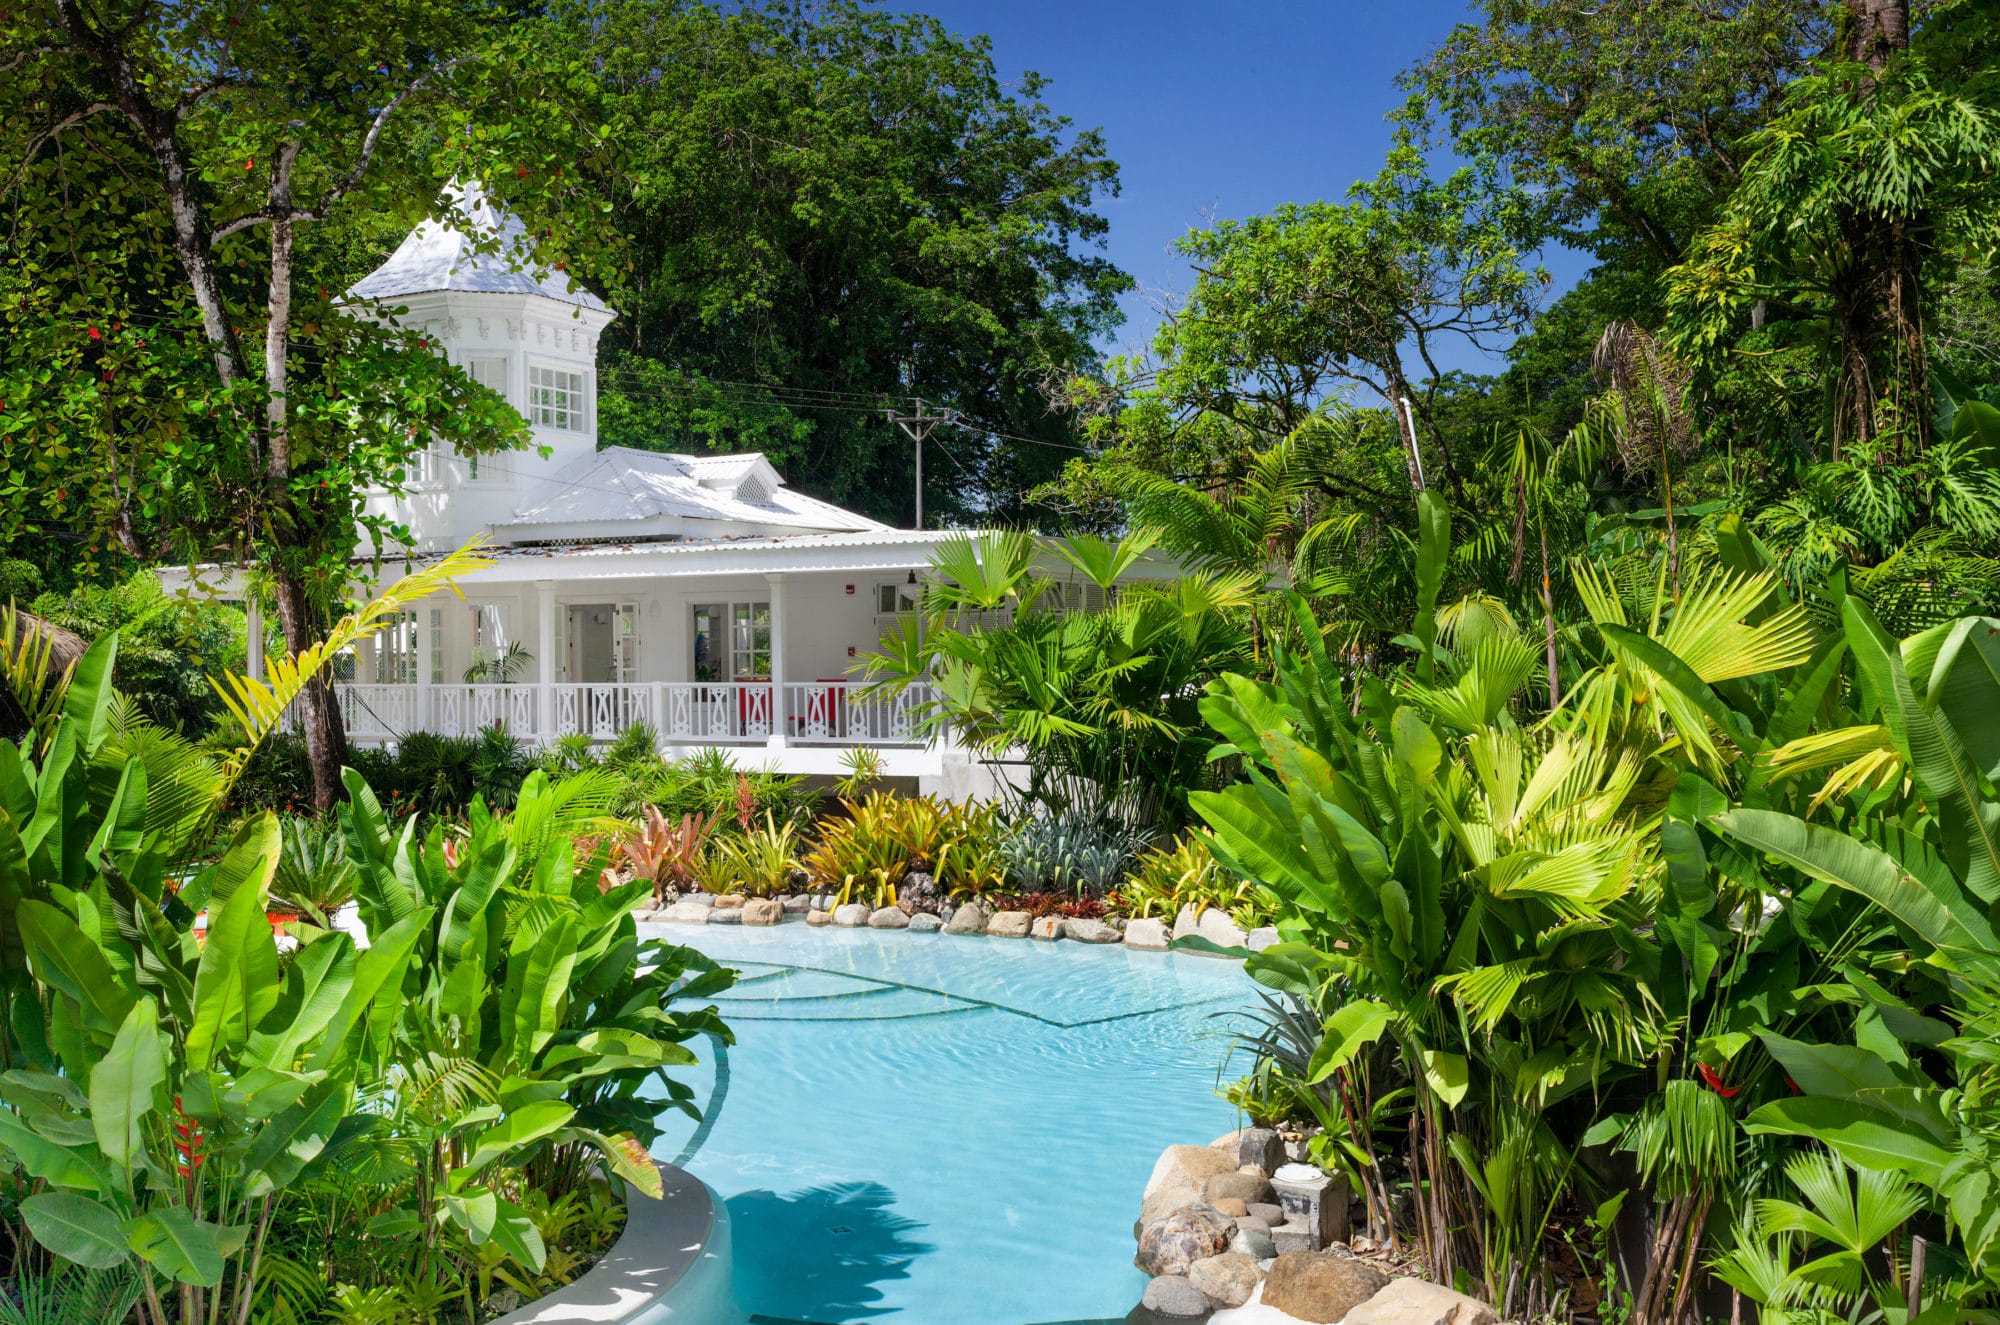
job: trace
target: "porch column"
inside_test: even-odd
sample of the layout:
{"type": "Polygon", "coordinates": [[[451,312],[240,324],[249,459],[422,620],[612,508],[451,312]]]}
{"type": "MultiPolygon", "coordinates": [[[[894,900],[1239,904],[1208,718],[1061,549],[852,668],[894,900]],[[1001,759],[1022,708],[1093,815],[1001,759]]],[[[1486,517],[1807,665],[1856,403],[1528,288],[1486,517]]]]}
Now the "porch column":
{"type": "Polygon", "coordinates": [[[431,656],[434,643],[431,619],[432,612],[426,600],[421,600],[415,608],[414,657],[414,710],[412,726],[417,730],[432,731],[431,712],[431,656]]]}
{"type": "Polygon", "coordinates": [[[768,746],[773,749],[786,748],[788,727],[786,719],[787,702],[785,690],[785,656],[786,576],[782,573],[771,573],[766,576],[769,592],[771,620],[770,635],[770,681],[772,692],[772,730],[768,746]]]}
{"type": "Polygon", "coordinates": [[[245,597],[246,626],[247,678],[254,681],[264,681],[266,676],[265,637],[263,613],[261,599],[253,588],[245,597]]]}
{"type": "Polygon", "coordinates": [[[536,581],[537,603],[537,639],[536,652],[538,688],[537,705],[537,728],[544,744],[553,743],[555,735],[555,698],[553,688],[555,675],[554,644],[556,633],[556,585],[554,581],[536,581]]]}

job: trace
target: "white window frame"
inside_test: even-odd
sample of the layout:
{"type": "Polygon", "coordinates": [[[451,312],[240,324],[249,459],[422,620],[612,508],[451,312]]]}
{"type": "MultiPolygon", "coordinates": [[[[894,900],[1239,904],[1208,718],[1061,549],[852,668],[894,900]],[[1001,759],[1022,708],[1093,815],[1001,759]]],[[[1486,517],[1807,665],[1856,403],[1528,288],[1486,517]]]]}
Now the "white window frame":
{"type": "MultiPolygon", "coordinates": [[[[511,405],[514,399],[511,386],[510,354],[468,353],[463,356],[462,368],[473,381],[492,390],[511,405]]],[[[490,458],[475,454],[463,457],[466,482],[496,484],[505,482],[509,476],[504,467],[490,463],[490,458]]]]}
{"type": "Polygon", "coordinates": [[[773,641],[771,603],[764,601],[736,601],[730,603],[728,619],[728,649],[730,678],[735,681],[767,681],[771,679],[772,645],[773,641]],[[763,638],[760,648],[757,637],[759,611],[762,615],[763,638]],[[765,660],[765,668],[761,675],[756,671],[756,660],[759,656],[765,660]]]}
{"type": "Polygon", "coordinates": [[[374,642],[375,684],[394,685],[415,684],[418,677],[417,612],[407,609],[395,614],[387,625],[376,634],[374,642]]]}
{"type": "Polygon", "coordinates": [[[527,368],[526,417],[532,426],[587,435],[592,432],[591,374],[572,366],[531,362],[527,368]],[[545,391],[559,391],[571,397],[572,403],[565,408],[544,402],[539,395],[545,391]],[[556,374],[572,379],[572,384],[559,384],[540,380],[556,374]]]}
{"type": "Polygon", "coordinates": [[[922,584],[912,585],[904,581],[885,581],[876,583],[874,609],[877,620],[891,620],[919,611],[923,589],[922,584]],[[893,605],[885,610],[885,602],[893,605]]]}

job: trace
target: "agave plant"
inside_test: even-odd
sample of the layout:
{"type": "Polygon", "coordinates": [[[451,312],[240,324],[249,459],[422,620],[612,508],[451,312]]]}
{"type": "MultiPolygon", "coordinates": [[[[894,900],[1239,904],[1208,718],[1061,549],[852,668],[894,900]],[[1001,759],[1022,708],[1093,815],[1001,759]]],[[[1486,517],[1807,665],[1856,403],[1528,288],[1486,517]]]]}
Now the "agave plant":
{"type": "Polygon", "coordinates": [[[1148,834],[1096,815],[1041,813],[1019,822],[1005,839],[999,851],[1010,885],[1025,892],[1049,889],[1097,896],[1112,890],[1134,860],[1149,844],[1148,834]]]}

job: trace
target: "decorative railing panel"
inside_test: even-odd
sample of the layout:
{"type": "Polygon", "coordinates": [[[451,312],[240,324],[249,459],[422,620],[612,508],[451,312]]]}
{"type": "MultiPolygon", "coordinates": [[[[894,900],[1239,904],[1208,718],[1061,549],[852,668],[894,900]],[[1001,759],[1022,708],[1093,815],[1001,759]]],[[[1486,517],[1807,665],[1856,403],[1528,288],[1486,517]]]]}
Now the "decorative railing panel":
{"type": "Polygon", "coordinates": [[[790,737],[802,742],[837,744],[922,744],[926,738],[923,722],[933,698],[929,685],[916,684],[894,692],[874,691],[848,681],[788,682],[785,688],[790,737]]]}

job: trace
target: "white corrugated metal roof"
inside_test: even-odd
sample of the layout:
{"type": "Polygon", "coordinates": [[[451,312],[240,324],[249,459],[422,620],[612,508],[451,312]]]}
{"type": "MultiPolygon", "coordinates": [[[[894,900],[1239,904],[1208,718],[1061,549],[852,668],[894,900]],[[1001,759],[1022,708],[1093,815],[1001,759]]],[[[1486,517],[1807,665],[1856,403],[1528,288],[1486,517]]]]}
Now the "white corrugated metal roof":
{"type": "Polygon", "coordinates": [[[605,537],[619,538],[619,523],[663,517],[720,521],[775,527],[777,531],[874,532],[890,528],[866,517],[788,489],[762,455],[700,456],[612,447],[585,456],[546,479],[529,481],[522,504],[504,527],[513,538],[533,537],[535,526],[605,526],[605,537]]]}
{"type": "Polygon", "coordinates": [[[384,300],[407,295],[443,291],[457,291],[538,295],[599,311],[609,311],[604,302],[560,271],[525,267],[532,249],[524,226],[514,215],[493,203],[476,185],[461,190],[454,186],[446,191],[469,217],[481,240],[497,240],[498,252],[475,253],[475,238],[456,227],[428,220],[419,225],[381,266],[348,289],[347,296],[357,300],[384,300]]]}
{"type": "Polygon", "coordinates": [[[693,555],[724,549],[760,550],[849,549],[931,545],[960,534],[977,535],[980,531],[942,530],[897,530],[884,526],[873,530],[830,534],[762,535],[629,543],[585,541],[526,546],[492,545],[480,549],[480,554],[498,559],[614,556],[693,555]]]}

